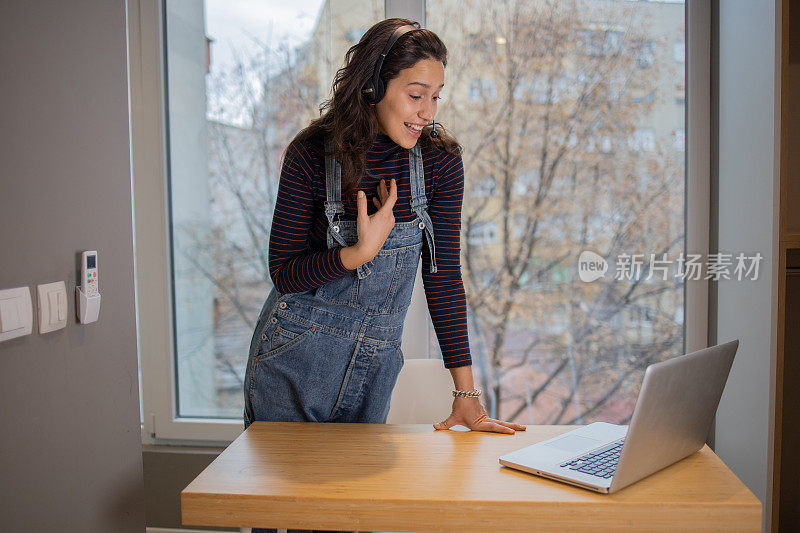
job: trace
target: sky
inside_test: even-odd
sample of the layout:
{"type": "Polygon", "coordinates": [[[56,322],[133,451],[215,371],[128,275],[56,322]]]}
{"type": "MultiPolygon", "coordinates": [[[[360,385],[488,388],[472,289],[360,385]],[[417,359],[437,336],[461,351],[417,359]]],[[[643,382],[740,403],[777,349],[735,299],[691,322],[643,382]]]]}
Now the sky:
{"type": "MultiPolygon", "coordinates": [[[[257,40],[274,48],[279,44],[292,48],[307,40],[314,28],[325,0],[204,0],[206,35],[214,40],[211,49],[211,69],[212,75],[227,71],[234,64],[235,51],[241,57],[252,57],[262,50],[258,45],[257,40]]],[[[209,118],[246,127],[246,119],[241,117],[223,116],[210,109],[209,118]]],[[[683,2],[683,0],[659,0],[663,2],[683,2]]],[[[258,80],[253,80],[254,91],[258,86],[258,80]]]]}
{"type": "Polygon", "coordinates": [[[314,27],[324,0],[293,0],[289,2],[285,0],[204,0],[207,36],[215,40],[212,46],[212,70],[224,69],[233,62],[233,50],[237,50],[241,55],[252,56],[258,48],[252,41],[252,37],[274,46],[281,41],[294,47],[308,38],[314,27]]]}
{"type": "MultiPolygon", "coordinates": [[[[284,39],[286,43],[295,46],[308,38],[315,24],[325,0],[204,0],[207,35],[215,40],[212,46],[212,68],[223,68],[233,62],[232,48],[251,56],[256,50],[250,38],[255,37],[263,41],[270,39],[273,45],[284,39]]],[[[659,0],[663,2],[683,3],[684,0],[659,0]]]]}

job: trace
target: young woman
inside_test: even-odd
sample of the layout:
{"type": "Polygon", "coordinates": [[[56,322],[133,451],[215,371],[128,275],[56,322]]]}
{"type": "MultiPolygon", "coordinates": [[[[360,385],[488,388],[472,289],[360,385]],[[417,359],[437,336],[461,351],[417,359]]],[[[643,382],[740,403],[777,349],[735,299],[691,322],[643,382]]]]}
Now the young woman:
{"type": "Polygon", "coordinates": [[[253,421],[360,422],[385,423],[392,391],[403,362],[400,341],[420,256],[427,302],[442,352],[455,386],[451,415],[433,426],[445,430],[458,423],[474,430],[511,433],[526,427],[489,418],[474,387],[467,332],[466,303],[460,269],[460,220],[464,181],[460,146],[434,119],[447,61],[447,48],[434,33],[407,19],[388,19],[374,25],[346,54],[344,67],[337,72],[333,85],[333,97],[324,106],[325,113],[296,135],[285,152],[269,243],[269,271],[275,286],[263,306],[252,340],[245,379],[245,428],[253,421]]]}

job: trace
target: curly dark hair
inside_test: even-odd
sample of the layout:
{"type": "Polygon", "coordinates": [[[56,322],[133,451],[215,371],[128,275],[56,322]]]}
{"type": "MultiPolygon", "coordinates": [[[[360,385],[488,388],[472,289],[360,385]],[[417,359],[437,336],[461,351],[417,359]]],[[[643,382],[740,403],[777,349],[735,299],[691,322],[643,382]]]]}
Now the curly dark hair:
{"type": "MultiPolygon", "coordinates": [[[[342,188],[345,201],[357,189],[366,171],[366,154],[379,130],[374,107],[368,103],[362,94],[362,88],[372,77],[376,63],[387,41],[398,27],[412,24],[416,29],[403,34],[395,43],[385,59],[379,74],[385,87],[405,69],[414,66],[419,60],[430,59],[441,61],[446,68],[447,60],[447,48],[434,32],[420,27],[418,22],[400,18],[392,18],[376,23],[346,53],[344,66],[338,70],[332,85],[332,97],[324,102],[320,109],[321,115],[295,136],[292,143],[329,135],[332,141],[332,149],[342,168],[342,188]]],[[[422,145],[433,145],[449,153],[461,153],[461,147],[456,140],[438,121],[436,127],[437,137],[430,137],[431,126],[425,126],[418,141],[422,145]]]]}

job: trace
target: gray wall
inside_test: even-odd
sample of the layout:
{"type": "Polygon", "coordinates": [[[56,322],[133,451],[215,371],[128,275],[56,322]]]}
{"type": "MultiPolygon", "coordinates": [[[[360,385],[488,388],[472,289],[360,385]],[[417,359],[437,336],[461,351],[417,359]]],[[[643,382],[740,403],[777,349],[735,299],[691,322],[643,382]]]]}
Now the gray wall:
{"type": "Polygon", "coordinates": [[[718,97],[715,103],[718,120],[717,186],[718,234],[718,251],[760,253],[764,256],[757,281],[722,281],[716,287],[716,341],[721,342],[737,338],[742,340],[717,413],[715,428],[715,451],[764,504],[767,500],[769,447],[771,443],[770,402],[772,391],[770,367],[773,350],[771,337],[773,314],[773,267],[775,220],[773,208],[775,180],[774,150],[776,141],[774,116],[775,82],[775,3],[764,0],[716,0],[719,39],[718,58],[718,97]]]}
{"type": "MultiPolygon", "coordinates": [[[[223,448],[215,448],[180,446],[164,446],[144,445],[143,449],[146,519],[146,527],[183,529],[181,521],[180,492],[186,487],[222,452],[223,448]]],[[[186,526],[193,530],[201,529],[205,531],[239,531],[239,528],[227,528],[186,526]]]]}
{"type": "Polygon", "coordinates": [[[0,441],[0,531],[143,532],[145,522],[137,373],[128,122],[125,2],[59,1],[0,2],[0,252],[0,288],[27,286],[61,280],[66,282],[71,313],[66,329],[39,336],[36,321],[32,335],[0,343],[0,403],[3,437],[0,441]],[[98,323],[77,325],[73,311],[78,251],[98,249],[102,308],[98,323]]]}

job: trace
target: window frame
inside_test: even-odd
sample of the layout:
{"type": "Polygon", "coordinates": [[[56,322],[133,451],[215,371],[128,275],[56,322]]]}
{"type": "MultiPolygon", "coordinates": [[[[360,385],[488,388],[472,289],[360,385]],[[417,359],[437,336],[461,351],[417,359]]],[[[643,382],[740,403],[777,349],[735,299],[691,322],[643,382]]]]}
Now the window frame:
{"type": "MultiPolygon", "coordinates": [[[[134,217],[137,333],[141,373],[142,444],[224,445],[233,441],[243,430],[243,421],[214,418],[181,418],[177,416],[174,340],[172,309],[171,251],[168,179],[168,153],[165,105],[166,93],[164,30],[165,0],[128,0],[129,105],[131,136],[131,164],[134,217]]],[[[685,3],[686,29],[685,45],[686,49],[685,164],[685,250],[706,255],[709,249],[710,209],[710,0],[699,0],[685,3]]],[[[697,280],[684,283],[684,347],[687,352],[708,346],[708,281],[697,280]]],[[[420,277],[418,274],[403,340],[406,353],[429,358],[428,340],[432,330],[420,277]]],[[[419,21],[425,26],[426,0],[385,0],[385,17],[404,17],[419,21]]]]}

